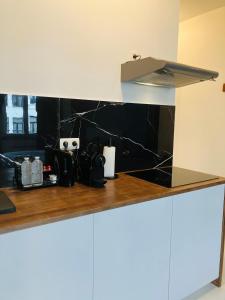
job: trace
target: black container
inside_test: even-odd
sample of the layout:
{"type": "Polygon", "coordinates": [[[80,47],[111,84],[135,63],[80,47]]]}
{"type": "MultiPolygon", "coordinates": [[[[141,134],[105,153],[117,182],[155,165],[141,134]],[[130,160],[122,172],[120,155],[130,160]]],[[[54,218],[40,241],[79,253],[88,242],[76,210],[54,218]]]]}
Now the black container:
{"type": "Polygon", "coordinates": [[[104,187],[105,183],[107,182],[104,178],[104,171],[105,157],[101,154],[100,149],[100,148],[97,144],[93,143],[89,143],[86,149],[86,150],[81,151],[79,158],[78,179],[80,182],[85,184],[91,186],[99,188],[104,187]]]}
{"type": "Polygon", "coordinates": [[[46,158],[49,163],[53,166],[53,171],[55,175],[56,173],[58,180],[58,184],[61,186],[70,187],[74,185],[76,180],[77,170],[77,164],[76,160],[77,154],[77,150],[72,151],[70,150],[62,150],[54,149],[48,148],[50,149],[46,149],[46,158]]]}

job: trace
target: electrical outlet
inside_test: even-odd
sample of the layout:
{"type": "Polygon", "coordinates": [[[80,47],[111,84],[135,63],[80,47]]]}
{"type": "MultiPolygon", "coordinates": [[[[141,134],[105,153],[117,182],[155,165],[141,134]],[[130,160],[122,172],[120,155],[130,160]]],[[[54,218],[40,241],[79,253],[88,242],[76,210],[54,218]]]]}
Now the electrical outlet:
{"type": "Polygon", "coordinates": [[[80,139],[78,138],[61,138],[60,141],[60,149],[63,150],[67,149],[68,150],[72,150],[79,149],[80,145],[80,139]],[[68,147],[66,148],[64,143],[68,142],[66,143],[68,143],[68,147]],[[76,144],[74,147],[73,143],[76,142],[76,144]]]}

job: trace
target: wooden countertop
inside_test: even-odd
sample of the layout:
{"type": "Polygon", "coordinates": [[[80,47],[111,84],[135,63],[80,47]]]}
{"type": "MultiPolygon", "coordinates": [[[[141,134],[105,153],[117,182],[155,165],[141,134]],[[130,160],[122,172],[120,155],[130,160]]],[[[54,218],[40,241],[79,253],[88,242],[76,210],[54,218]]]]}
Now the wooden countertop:
{"type": "Polygon", "coordinates": [[[2,189],[9,197],[13,201],[17,208],[17,212],[5,215],[0,215],[0,234],[22,229],[50,223],[57,221],[99,212],[106,210],[143,202],[169,196],[217,185],[225,183],[225,178],[220,178],[193,184],[172,188],[167,188],[132,177],[125,174],[120,174],[118,179],[108,181],[105,188],[98,189],[82,185],[77,183],[74,187],[70,188],[60,187],[54,187],[25,191],[21,191],[13,189],[2,189]]]}

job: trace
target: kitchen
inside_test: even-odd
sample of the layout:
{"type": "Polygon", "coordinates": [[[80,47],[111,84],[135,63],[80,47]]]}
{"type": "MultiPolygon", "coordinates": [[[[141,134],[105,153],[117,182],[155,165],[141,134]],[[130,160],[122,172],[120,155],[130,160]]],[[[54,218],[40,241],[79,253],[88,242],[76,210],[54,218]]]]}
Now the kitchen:
{"type": "MultiPolygon", "coordinates": [[[[38,119],[36,126],[33,118],[25,123],[23,140],[13,136],[21,127],[18,120],[10,128],[4,144],[1,139],[1,153],[23,151],[23,145],[33,151],[39,150],[39,145],[55,143],[58,137],[66,139],[73,130],[72,138],[78,137],[81,117],[98,124],[100,129],[83,120],[80,133],[81,141],[97,136],[101,143],[107,148],[110,135],[105,133],[101,129],[114,134],[113,144],[116,148],[116,172],[147,168],[162,167],[164,161],[170,166],[173,146],[175,89],[139,85],[120,81],[121,64],[132,59],[133,54],[141,54],[142,58],[150,56],[176,62],[179,8],[178,1],[142,1],[137,7],[135,0],[126,5],[118,1],[107,4],[100,0],[79,2],[45,1],[25,1],[21,3],[3,1],[1,13],[2,26],[0,31],[3,46],[1,52],[1,104],[8,97],[8,104],[13,100],[11,94],[19,103],[18,97],[24,95],[23,114],[38,119]],[[36,95],[37,117],[31,109],[33,99],[36,95]],[[38,137],[29,136],[30,129],[38,131],[38,137]],[[85,114],[91,110],[95,110],[89,115],[85,114]]],[[[204,249],[213,257],[208,266],[212,272],[205,279],[205,269],[200,270],[199,277],[188,290],[182,291],[186,296],[209,282],[218,278],[220,254],[223,194],[223,178],[216,178],[211,181],[170,189],[149,187],[150,183],[120,173],[118,178],[107,181],[103,189],[90,188],[76,183],[73,188],[55,187],[23,192],[10,190],[9,196],[17,207],[16,215],[10,214],[1,217],[2,244],[5,261],[2,283],[6,300],[15,298],[28,299],[57,299],[68,298],[91,299],[93,282],[96,290],[96,299],[136,299],[141,292],[143,300],[150,296],[163,300],[168,296],[168,288],[169,260],[171,233],[172,204],[180,199],[180,193],[192,198],[186,199],[187,203],[195,203],[201,193],[208,199],[206,213],[201,221],[204,225],[212,209],[217,216],[201,234],[204,238],[208,229],[215,231],[213,242],[216,247],[204,249]],[[142,248],[146,231],[141,225],[141,219],[149,232],[149,242],[146,246],[149,251],[155,242],[156,250],[150,259],[142,248]],[[94,262],[97,274],[93,276],[93,223],[95,227],[96,258],[94,262]],[[140,253],[151,264],[154,274],[139,261],[140,253]],[[132,273],[129,259],[134,259],[133,275],[126,283],[120,278],[132,273]],[[211,203],[206,191],[218,196],[218,201],[211,203]],[[71,239],[71,231],[77,239],[78,249],[71,239]],[[91,192],[90,203],[81,195],[91,192]],[[126,227],[132,229],[134,241],[126,231],[126,227]],[[123,261],[125,269],[115,270],[123,261]],[[153,257],[161,264],[159,268],[152,261],[153,257]],[[20,266],[17,273],[14,266],[17,262],[20,266]],[[135,223],[129,222],[130,217],[137,219],[135,223]],[[162,242],[167,250],[161,252],[162,242]],[[152,282],[145,277],[158,278],[152,282]],[[141,205],[142,201],[157,199],[159,200],[146,202],[141,205]],[[110,227],[108,220],[117,227],[110,227]],[[131,253],[127,258],[126,248],[131,253]],[[152,216],[151,220],[147,219],[148,213],[152,216]],[[15,256],[11,250],[18,250],[15,256]],[[15,288],[10,287],[12,279],[15,288]],[[136,279],[136,289],[132,288],[136,279]],[[150,281],[152,290],[148,291],[150,281]],[[118,242],[122,247],[115,247],[118,242]],[[106,210],[105,214],[97,214],[106,210]],[[58,266],[54,264],[58,258],[58,266]],[[81,216],[80,218],[64,219],[81,216]],[[156,238],[162,236],[162,241],[156,238]],[[162,219],[166,220],[160,225],[162,219]]],[[[213,86],[214,82],[200,83],[202,89],[213,86]]],[[[181,299],[175,287],[174,295],[170,295],[171,299],[181,299]]],[[[179,166],[201,171],[201,168],[191,168],[181,163],[179,166]]],[[[174,222],[178,224],[183,208],[174,222]]],[[[204,207],[204,203],[199,202],[199,210],[204,207]]],[[[186,220],[184,227],[191,224],[190,220],[186,220]]],[[[206,239],[198,250],[203,248],[206,239]]],[[[193,276],[187,273],[187,279],[193,276]]]]}

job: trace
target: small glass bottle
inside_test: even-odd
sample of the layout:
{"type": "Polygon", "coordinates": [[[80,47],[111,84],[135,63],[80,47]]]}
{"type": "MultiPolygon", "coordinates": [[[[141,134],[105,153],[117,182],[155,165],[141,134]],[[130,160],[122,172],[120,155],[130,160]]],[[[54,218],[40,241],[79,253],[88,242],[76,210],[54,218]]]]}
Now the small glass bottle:
{"type": "Polygon", "coordinates": [[[41,160],[40,161],[40,157],[35,157],[34,161],[32,163],[32,185],[35,186],[41,186],[43,183],[43,164],[41,160]]]}
{"type": "Polygon", "coordinates": [[[32,181],[31,176],[32,178],[31,171],[31,163],[29,159],[29,157],[25,157],[23,163],[22,161],[21,170],[21,178],[22,186],[25,187],[31,187],[32,185],[32,181]]]}

